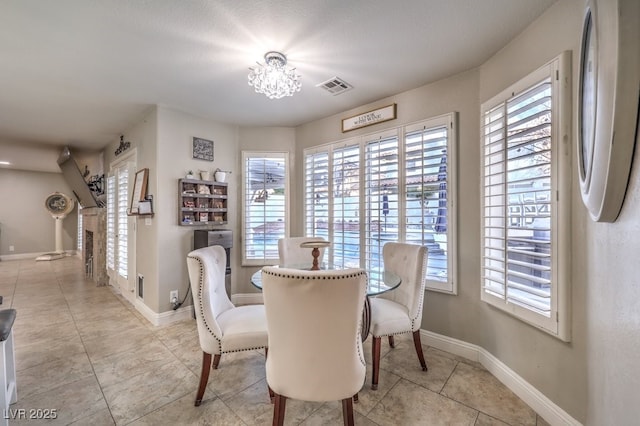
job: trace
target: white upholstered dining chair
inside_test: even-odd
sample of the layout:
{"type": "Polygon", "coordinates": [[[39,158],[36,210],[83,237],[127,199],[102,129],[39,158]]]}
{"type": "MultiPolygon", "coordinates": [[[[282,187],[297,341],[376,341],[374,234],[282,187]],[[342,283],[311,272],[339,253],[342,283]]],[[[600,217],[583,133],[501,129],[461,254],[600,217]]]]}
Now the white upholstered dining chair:
{"type": "MultiPolygon", "coordinates": [[[[313,258],[311,253],[311,249],[301,248],[300,244],[304,242],[321,241],[325,241],[325,239],[321,237],[287,237],[278,240],[278,247],[279,261],[280,265],[297,265],[312,264],[313,258]]],[[[319,248],[320,254],[318,258],[319,263],[322,263],[325,249],[323,248],[319,248]]]]}
{"type": "Polygon", "coordinates": [[[263,305],[234,306],[228,297],[225,288],[226,253],[222,246],[213,245],[195,250],[187,254],[187,262],[197,324],[200,345],[203,352],[203,359],[199,386],[195,401],[195,407],[200,405],[206,388],[211,367],[211,358],[213,354],[213,369],[217,369],[222,354],[226,353],[265,348],[267,352],[268,340],[265,313],[263,305]]]}
{"type": "Polygon", "coordinates": [[[269,337],[269,355],[266,362],[266,380],[275,397],[273,425],[282,425],[284,421],[286,400],[290,398],[307,401],[342,401],[344,424],[353,424],[353,399],[362,387],[365,379],[366,367],[362,349],[361,325],[367,282],[366,271],[359,269],[311,271],[266,266],[262,271],[262,285],[269,337]]]}
{"type": "Polygon", "coordinates": [[[427,371],[427,366],[425,362],[420,339],[420,329],[422,318],[427,265],[427,247],[403,243],[387,242],[383,247],[383,256],[384,268],[400,276],[401,280],[400,286],[369,300],[371,312],[370,332],[372,336],[372,359],[373,367],[371,389],[377,389],[380,363],[381,337],[388,336],[389,344],[394,348],[394,335],[406,333],[412,333],[414,346],[423,371],[427,371]]]}

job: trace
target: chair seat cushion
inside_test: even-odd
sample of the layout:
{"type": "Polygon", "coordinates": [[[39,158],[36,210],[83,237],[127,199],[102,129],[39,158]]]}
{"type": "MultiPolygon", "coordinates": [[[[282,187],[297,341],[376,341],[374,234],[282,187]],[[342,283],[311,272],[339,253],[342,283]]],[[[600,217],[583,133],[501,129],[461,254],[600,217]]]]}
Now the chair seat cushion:
{"type": "Polygon", "coordinates": [[[409,313],[407,307],[388,299],[380,298],[370,298],[371,316],[371,321],[370,332],[375,337],[379,337],[409,332],[412,332],[412,323],[409,317],[409,313]]]}
{"type": "Polygon", "coordinates": [[[268,343],[267,329],[264,305],[246,305],[232,308],[219,315],[217,319],[223,334],[222,343],[222,353],[230,352],[252,348],[260,348],[267,347],[268,343]]]}

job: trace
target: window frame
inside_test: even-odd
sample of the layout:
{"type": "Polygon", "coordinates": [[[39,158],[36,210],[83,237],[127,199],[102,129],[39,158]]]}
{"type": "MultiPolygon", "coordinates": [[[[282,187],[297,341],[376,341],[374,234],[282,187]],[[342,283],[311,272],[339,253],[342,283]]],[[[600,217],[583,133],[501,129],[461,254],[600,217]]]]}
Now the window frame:
{"type": "MultiPolygon", "coordinates": [[[[571,71],[570,52],[564,52],[493,97],[481,104],[480,113],[481,173],[480,180],[480,223],[481,227],[480,242],[481,263],[480,268],[480,286],[481,300],[564,341],[570,341],[570,290],[571,286],[570,273],[571,268],[570,245],[571,183],[571,71]],[[506,280],[504,285],[505,294],[501,297],[485,288],[486,229],[485,204],[486,189],[485,182],[485,115],[535,86],[548,77],[551,81],[551,158],[550,162],[551,200],[551,232],[551,265],[550,312],[548,317],[524,306],[508,301],[506,280]]],[[[505,154],[508,148],[506,133],[506,125],[503,125],[505,135],[500,153],[505,154]]],[[[507,222],[508,216],[505,209],[503,215],[503,231],[506,236],[509,226],[507,222]]],[[[503,246],[505,265],[506,263],[506,242],[503,246]]],[[[500,172],[505,176],[508,170],[504,169],[500,172]]]]}
{"type": "Polygon", "coordinates": [[[275,158],[284,160],[284,194],[285,198],[284,213],[284,237],[290,236],[290,166],[289,153],[285,151],[242,151],[242,164],[243,178],[241,184],[242,191],[241,242],[242,257],[241,262],[242,266],[253,266],[276,265],[280,261],[276,251],[275,257],[267,257],[260,259],[247,259],[246,254],[248,248],[247,243],[248,239],[246,226],[247,208],[247,194],[246,175],[247,177],[246,163],[249,158],[275,158]]]}
{"type": "MultiPolygon", "coordinates": [[[[458,271],[457,230],[458,226],[457,203],[457,175],[458,115],[456,111],[400,126],[389,128],[355,137],[310,148],[304,150],[304,213],[306,218],[315,217],[316,212],[310,204],[313,200],[309,196],[308,184],[310,177],[308,170],[310,156],[328,155],[328,182],[329,192],[333,187],[333,178],[334,152],[349,147],[357,146],[359,150],[359,218],[366,218],[366,160],[367,144],[376,140],[396,137],[398,148],[398,182],[397,199],[398,241],[405,242],[407,233],[406,218],[405,170],[407,162],[405,150],[406,135],[421,129],[447,127],[447,177],[448,186],[447,207],[447,242],[447,279],[440,281],[427,279],[426,289],[453,295],[457,294],[458,271]]],[[[359,246],[360,264],[365,265],[367,261],[366,229],[367,221],[359,220],[360,241],[359,246]]],[[[334,201],[333,197],[329,196],[328,205],[328,239],[334,241],[333,222],[334,201]]],[[[305,218],[304,231],[307,236],[316,236],[318,229],[305,218]]],[[[324,258],[329,262],[334,262],[334,246],[332,244],[324,258]]]]}

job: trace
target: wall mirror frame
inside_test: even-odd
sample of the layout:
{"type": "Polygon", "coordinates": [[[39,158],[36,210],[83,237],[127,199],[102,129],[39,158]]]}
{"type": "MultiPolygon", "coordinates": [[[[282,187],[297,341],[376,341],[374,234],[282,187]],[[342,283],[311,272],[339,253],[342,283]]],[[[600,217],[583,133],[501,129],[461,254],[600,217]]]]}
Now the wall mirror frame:
{"type": "Polygon", "coordinates": [[[581,44],[578,94],[577,141],[578,170],[582,199],[592,219],[598,222],[614,222],[620,213],[626,192],[638,133],[638,113],[640,97],[640,50],[637,45],[640,38],[640,3],[636,0],[587,0],[581,44]]]}

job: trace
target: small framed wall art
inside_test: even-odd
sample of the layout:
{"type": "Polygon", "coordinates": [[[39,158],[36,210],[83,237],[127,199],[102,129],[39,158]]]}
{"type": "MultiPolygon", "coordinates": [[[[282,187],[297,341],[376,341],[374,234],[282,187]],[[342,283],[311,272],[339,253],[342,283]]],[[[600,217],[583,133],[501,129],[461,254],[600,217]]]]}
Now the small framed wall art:
{"type": "Polygon", "coordinates": [[[200,159],[208,161],[214,161],[214,143],[213,141],[195,137],[193,137],[193,146],[192,150],[194,159],[200,159]]]}

